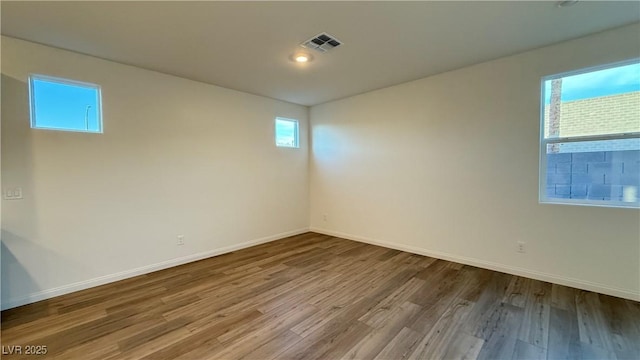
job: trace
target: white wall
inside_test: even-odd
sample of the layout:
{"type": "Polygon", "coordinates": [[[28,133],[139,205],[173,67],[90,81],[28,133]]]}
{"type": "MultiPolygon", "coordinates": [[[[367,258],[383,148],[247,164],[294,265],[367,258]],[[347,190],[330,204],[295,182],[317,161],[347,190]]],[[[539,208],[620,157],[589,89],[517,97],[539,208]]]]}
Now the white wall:
{"type": "Polygon", "coordinates": [[[539,114],[540,80],[542,76],[640,56],[639,24],[630,26],[364,94],[312,107],[310,113],[312,130],[311,175],[311,229],[317,231],[388,246],[634,299],[640,299],[640,215],[639,210],[558,205],[542,205],[538,203],[539,114]],[[517,240],[526,242],[527,254],[520,254],[515,251],[517,240]]]}
{"type": "Polygon", "coordinates": [[[23,186],[24,201],[2,201],[2,307],[6,308],[233,249],[303,231],[308,228],[308,108],[179,78],[2,36],[1,52],[2,68],[2,183],[4,187],[23,186]],[[27,80],[30,72],[101,84],[103,100],[104,134],[88,134],[30,129],[27,80]],[[275,116],[299,119],[300,123],[301,149],[284,149],[274,147],[273,129],[275,116]],[[186,245],[177,247],[175,237],[184,233],[186,245]]]}

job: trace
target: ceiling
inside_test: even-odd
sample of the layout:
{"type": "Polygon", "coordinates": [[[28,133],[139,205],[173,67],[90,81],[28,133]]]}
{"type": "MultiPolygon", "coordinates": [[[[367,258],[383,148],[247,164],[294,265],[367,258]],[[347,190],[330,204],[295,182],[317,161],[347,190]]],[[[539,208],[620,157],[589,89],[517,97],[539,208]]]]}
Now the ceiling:
{"type": "Polygon", "coordinates": [[[555,2],[366,2],[177,2],[1,2],[1,34],[225,87],[304,105],[313,105],[404,82],[620,26],[640,21],[640,2],[580,2],[570,7],[558,8],[555,2]],[[343,45],[326,53],[313,53],[315,60],[306,64],[296,64],[288,58],[297,50],[302,50],[298,44],[321,32],[327,32],[342,41],[343,45]]]}

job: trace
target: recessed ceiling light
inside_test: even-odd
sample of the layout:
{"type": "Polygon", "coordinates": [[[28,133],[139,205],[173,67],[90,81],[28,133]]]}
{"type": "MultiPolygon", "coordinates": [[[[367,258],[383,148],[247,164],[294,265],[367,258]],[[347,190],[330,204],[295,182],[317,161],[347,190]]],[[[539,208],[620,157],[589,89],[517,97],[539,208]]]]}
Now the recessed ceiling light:
{"type": "Polygon", "coordinates": [[[291,54],[290,59],[293,61],[299,63],[304,63],[309,62],[314,59],[313,58],[310,54],[302,53],[296,53],[292,55],[291,54]]]}
{"type": "Polygon", "coordinates": [[[557,7],[561,8],[564,7],[568,7],[574,5],[579,1],[577,0],[566,0],[562,1],[558,1],[557,3],[557,7]]]}

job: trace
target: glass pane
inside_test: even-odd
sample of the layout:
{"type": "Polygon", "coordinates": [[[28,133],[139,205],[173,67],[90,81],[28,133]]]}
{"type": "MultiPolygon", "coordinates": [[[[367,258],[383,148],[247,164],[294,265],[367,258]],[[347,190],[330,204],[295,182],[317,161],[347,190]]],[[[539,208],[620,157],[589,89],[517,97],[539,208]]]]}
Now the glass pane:
{"type": "Polygon", "coordinates": [[[601,135],[621,133],[640,132],[640,62],[632,64],[578,74],[544,81],[544,126],[545,138],[571,137],[578,136],[601,135]]]}
{"type": "Polygon", "coordinates": [[[100,105],[99,91],[97,87],[79,85],[34,77],[31,82],[32,101],[32,127],[39,128],[90,132],[101,132],[100,105]]]}
{"type": "Polygon", "coordinates": [[[640,138],[629,139],[548,144],[546,154],[547,159],[546,180],[546,197],[550,199],[582,199],[596,201],[618,202],[625,205],[638,205],[640,200],[640,138]]]}
{"type": "Polygon", "coordinates": [[[276,145],[284,147],[298,147],[298,122],[293,120],[276,119],[275,126],[275,131],[276,145]]]}

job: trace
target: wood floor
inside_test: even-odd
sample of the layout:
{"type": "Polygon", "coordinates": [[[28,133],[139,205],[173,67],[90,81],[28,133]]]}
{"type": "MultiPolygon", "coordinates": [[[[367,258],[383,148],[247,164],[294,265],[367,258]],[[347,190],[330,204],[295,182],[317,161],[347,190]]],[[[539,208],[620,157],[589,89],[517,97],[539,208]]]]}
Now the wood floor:
{"type": "Polygon", "coordinates": [[[94,359],[384,359],[640,359],[640,303],[370,245],[312,233],[308,233],[220,256],[2,312],[2,333],[3,359],[29,358],[94,359]],[[24,355],[28,344],[48,346],[46,356],[24,355]],[[16,345],[22,346],[22,355],[6,355],[16,345]]]}

